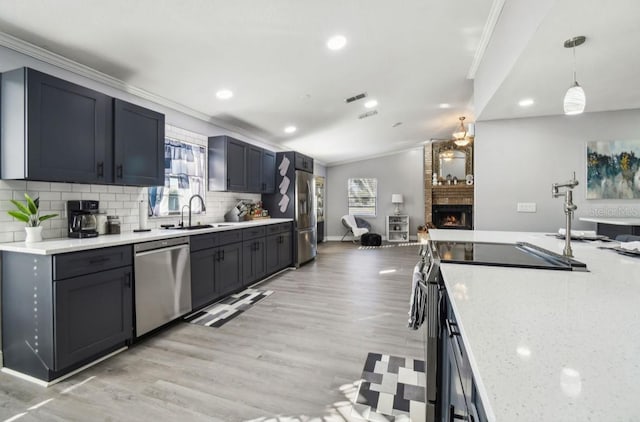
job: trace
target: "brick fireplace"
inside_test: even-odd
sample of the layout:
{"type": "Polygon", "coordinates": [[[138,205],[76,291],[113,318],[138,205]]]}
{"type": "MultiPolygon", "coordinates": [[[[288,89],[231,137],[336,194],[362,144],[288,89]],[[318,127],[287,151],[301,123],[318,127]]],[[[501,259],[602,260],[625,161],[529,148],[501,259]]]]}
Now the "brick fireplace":
{"type": "Polygon", "coordinates": [[[473,229],[474,185],[468,185],[462,181],[456,184],[451,184],[433,185],[432,176],[434,171],[433,158],[433,142],[424,145],[424,177],[425,223],[431,223],[435,226],[444,225],[442,220],[444,213],[450,212],[449,219],[445,219],[446,227],[441,228],[473,229]]]}
{"type": "Polygon", "coordinates": [[[433,205],[432,218],[435,227],[441,229],[460,229],[471,230],[473,227],[473,222],[472,205],[433,205]]]}

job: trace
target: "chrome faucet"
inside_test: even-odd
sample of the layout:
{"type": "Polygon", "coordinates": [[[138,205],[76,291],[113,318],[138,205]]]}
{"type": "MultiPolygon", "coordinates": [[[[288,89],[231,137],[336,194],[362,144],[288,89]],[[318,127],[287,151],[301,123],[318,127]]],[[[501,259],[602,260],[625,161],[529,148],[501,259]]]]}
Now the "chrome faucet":
{"type": "Polygon", "coordinates": [[[564,210],[566,218],[565,246],[562,254],[567,257],[573,257],[572,249],[570,244],[571,236],[571,223],[573,216],[573,214],[577,207],[572,200],[572,189],[579,184],[575,177],[575,171],[572,179],[562,184],[556,183],[552,185],[552,198],[565,197],[564,206],[564,210]],[[560,188],[566,188],[564,192],[560,192],[560,188]]]}
{"type": "Polygon", "coordinates": [[[188,204],[189,214],[188,227],[191,227],[192,219],[192,202],[195,197],[199,198],[202,206],[202,211],[206,210],[205,202],[203,198],[198,194],[193,194],[189,200],[189,206],[188,204]]]}

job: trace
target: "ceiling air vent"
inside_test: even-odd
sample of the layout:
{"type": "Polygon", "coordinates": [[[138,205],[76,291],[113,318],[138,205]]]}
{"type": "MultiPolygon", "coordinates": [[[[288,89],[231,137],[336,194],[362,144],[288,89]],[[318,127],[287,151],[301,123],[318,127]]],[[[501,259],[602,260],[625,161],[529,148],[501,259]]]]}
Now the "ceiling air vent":
{"type": "Polygon", "coordinates": [[[358,118],[361,119],[362,119],[373,116],[379,113],[378,112],[377,110],[373,110],[359,115],[358,118]]]}
{"type": "Polygon", "coordinates": [[[365,92],[345,99],[345,102],[348,104],[364,98],[367,97],[367,93],[365,92]]]}

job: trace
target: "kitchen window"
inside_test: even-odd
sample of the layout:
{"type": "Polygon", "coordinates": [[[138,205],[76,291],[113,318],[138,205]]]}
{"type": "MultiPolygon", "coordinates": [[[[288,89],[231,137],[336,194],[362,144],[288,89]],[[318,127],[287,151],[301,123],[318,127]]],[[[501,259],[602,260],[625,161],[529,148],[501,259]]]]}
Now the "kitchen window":
{"type": "MultiPolygon", "coordinates": [[[[174,215],[180,215],[183,206],[188,204],[191,197],[196,193],[205,198],[205,181],[206,147],[181,141],[170,138],[165,138],[165,186],[152,187],[148,188],[149,206],[149,216],[158,217],[174,215]]],[[[200,201],[192,201],[192,214],[202,213],[200,201]]]]}
{"type": "Polygon", "coordinates": [[[349,215],[368,216],[376,216],[377,202],[377,178],[350,178],[348,181],[348,211],[349,215]]]}

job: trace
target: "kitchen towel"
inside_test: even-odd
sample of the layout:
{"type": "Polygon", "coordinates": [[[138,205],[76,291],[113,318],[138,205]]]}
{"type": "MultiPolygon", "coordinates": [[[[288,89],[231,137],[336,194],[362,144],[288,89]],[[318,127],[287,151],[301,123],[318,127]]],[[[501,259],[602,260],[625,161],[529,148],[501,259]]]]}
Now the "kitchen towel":
{"type": "MultiPolygon", "coordinates": [[[[571,238],[575,238],[596,237],[597,235],[595,231],[583,231],[571,230],[571,238]]],[[[566,233],[566,229],[562,228],[558,229],[558,234],[564,237],[566,233]]]]}

